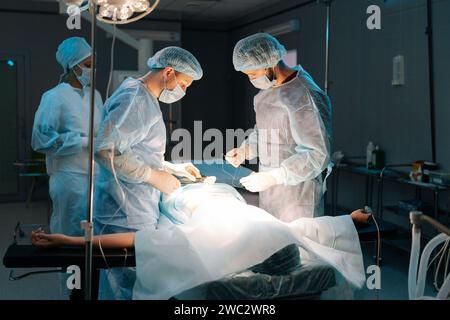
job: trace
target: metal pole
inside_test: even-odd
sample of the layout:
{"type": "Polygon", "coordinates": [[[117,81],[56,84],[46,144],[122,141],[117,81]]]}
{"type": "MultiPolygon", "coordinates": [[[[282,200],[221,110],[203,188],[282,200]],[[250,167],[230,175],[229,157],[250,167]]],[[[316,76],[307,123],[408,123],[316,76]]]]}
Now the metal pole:
{"type": "Polygon", "coordinates": [[[91,25],[91,48],[92,46],[91,67],[92,71],[91,76],[90,112],[89,125],[89,182],[87,214],[84,228],[85,230],[85,300],[92,300],[92,294],[92,249],[93,227],[92,225],[93,205],[94,175],[94,150],[93,146],[94,140],[94,128],[95,94],[95,89],[96,85],[95,81],[96,75],[96,43],[95,39],[96,19],[96,5],[94,1],[90,1],[91,25]]]}
{"type": "Polygon", "coordinates": [[[415,226],[420,226],[424,222],[428,223],[440,232],[445,234],[450,237],[450,228],[442,224],[438,221],[418,211],[413,211],[411,212],[410,213],[410,219],[411,223],[415,226]]]}
{"type": "Polygon", "coordinates": [[[435,99],[434,76],[434,67],[433,44],[433,25],[432,4],[432,0],[427,0],[427,26],[426,33],[428,37],[428,59],[429,65],[429,89],[430,111],[431,140],[432,161],[436,163],[436,144],[435,111],[435,99]]]}
{"type": "Polygon", "coordinates": [[[326,95],[328,95],[329,87],[329,56],[330,36],[330,30],[331,10],[331,4],[332,0],[327,0],[325,1],[327,13],[326,14],[326,55],[325,60],[326,58],[325,65],[325,82],[324,91],[326,95]]]}

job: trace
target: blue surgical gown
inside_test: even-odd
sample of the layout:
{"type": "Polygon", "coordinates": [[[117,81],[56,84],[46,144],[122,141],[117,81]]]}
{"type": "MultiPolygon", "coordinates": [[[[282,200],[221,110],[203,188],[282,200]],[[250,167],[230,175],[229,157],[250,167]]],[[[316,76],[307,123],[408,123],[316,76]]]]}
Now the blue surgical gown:
{"type": "MultiPolygon", "coordinates": [[[[50,228],[52,233],[63,233],[67,235],[77,236],[84,235],[80,225],[81,220],[85,220],[87,207],[89,155],[87,146],[81,142],[87,139],[89,132],[90,100],[90,87],[79,89],[73,87],[67,83],[61,83],[44,93],[35,116],[32,135],[32,149],[46,155],[46,169],[49,176],[49,191],[53,206],[50,228]]],[[[94,130],[97,131],[100,121],[103,104],[100,94],[96,91],[95,97],[94,122],[94,130]]]]}
{"type": "MultiPolygon", "coordinates": [[[[125,232],[154,229],[158,221],[159,215],[158,203],[160,198],[160,191],[145,182],[144,169],[163,170],[162,166],[166,143],[166,130],[158,100],[150,92],[141,81],[128,77],[105,103],[104,112],[98,135],[95,143],[97,160],[101,164],[100,173],[95,187],[94,218],[94,229],[97,234],[125,232]],[[102,151],[107,151],[113,157],[109,158],[100,155],[102,151]],[[112,165],[120,160],[121,166],[112,165]]],[[[108,277],[113,293],[113,298],[122,299],[131,299],[131,291],[135,276],[134,271],[129,268],[124,269],[110,269],[108,277]]]]}

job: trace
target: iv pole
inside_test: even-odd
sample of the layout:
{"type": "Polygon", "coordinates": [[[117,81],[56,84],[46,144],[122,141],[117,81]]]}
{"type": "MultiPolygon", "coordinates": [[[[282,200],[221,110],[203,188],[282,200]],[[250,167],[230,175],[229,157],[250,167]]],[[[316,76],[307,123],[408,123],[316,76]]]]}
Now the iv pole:
{"type": "MultiPolygon", "coordinates": [[[[88,146],[89,154],[89,178],[88,201],[87,207],[86,220],[81,222],[81,227],[85,232],[85,261],[84,278],[85,300],[92,300],[92,263],[93,217],[93,204],[94,182],[94,168],[95,164],[94,157],[94,126],[95,104],[96,72],[96,43],[97,11],[97,0],[89,0],[87,7],[89,8],[91,24],[91,46],[92,50],[91,59],[91,81],[90,104],[89,133],[89,142],[88,146]]],[[[100,21],[110,24],[124,24],[133,22],[143,18],[154,10],[161,0],[155,0],[153,5],[149,6],[146,10],[134,18],[121,21],[110,21],[100,17],[100,21]]]]}
{"type": "Polygon", "coordinates": [[[329,87],[329,60],[330,54],[329,56],[330,38],[330,32],[331,10],[331,4],[332,0],[324,0],[324,4],[326,5],[326,42],[325,63],[325,80],[324,91],[326,95],[328,95],[329,87]]]}
{"type": "Polygon", "coordinates": [[[81,223],[82,227],[85,231],[85,286],[85,300],[92,300],[92,288],[91,284],[92,274],[92,249],[93,227],[92,223],[93,211],[94,172],[94,119],[95,111],[96,63],[96,41],[95,37],[96,21],[96,3],[93,1],[89,1],[89,9],[91,16],[91,45],[92,49],[91,62],[91,81],[90,104],[89,133],[89,179],[88,200],[86,220],[81,223]]]}

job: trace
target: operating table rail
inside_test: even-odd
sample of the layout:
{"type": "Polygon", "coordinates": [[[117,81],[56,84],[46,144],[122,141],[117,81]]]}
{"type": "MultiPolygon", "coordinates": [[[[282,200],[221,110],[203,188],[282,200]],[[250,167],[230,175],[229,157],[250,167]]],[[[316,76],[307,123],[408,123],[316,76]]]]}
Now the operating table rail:
{"type": "MultiPolygon", "coordinates": [[[[84,274],[84,263],[85,255],[83,247],[40,248],[30,245],[11,244],[8,248],[4,256],[3,261],[4,266],[11,269],[16,268],[60,268],[61,272],[65,272],[66,268],[73,265],[78,266],[81,271],[82,278],[84,274]]],[[[99,281],[99,274],[101,269],[117,267],[134,267],[136,262],[134,249],[104,249],[104,258],[99,249],[94,249],[92,262],[93,264],[93,288],[94,296],[97,296],[99,281]]],[[[80,290],[73,290],[71,299],[81,299],[83,296],[83,288],[80,290]]],[[[13,277],[19,279],[24,276],[13,277]]],[[[37,272],[42,274],[42,271],[37,272]]]]}

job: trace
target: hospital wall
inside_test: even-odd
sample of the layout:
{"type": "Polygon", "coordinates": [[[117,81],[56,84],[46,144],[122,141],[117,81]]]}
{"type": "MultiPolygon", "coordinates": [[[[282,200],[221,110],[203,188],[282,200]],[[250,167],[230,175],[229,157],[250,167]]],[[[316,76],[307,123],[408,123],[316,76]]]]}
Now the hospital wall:
{"type": "MultiPolygon", "coordinates": [[[[182,101],[182,118],[183,128],[188,130],[192,135],[194,132],[194,122],[200,120],[203,132],[212,128],[217,129],[224,133],[227,128],[233,128],[233,120],[230,106],[232,105],[232,84],[234,72],[232,68],[232,61],[231,57],[232,51],[229,33],[223,30],[209,30],[202,27],[182,26],[182,46],[193,53],[197,58],[201,64],[204,71],[203,77],[200,81],[194,82],[192,86],[188,89],[188,93],[182,101]]],[[[203,141],[203,148],[210,143],[209,141],[203,141]]],[[[194,154],[193,158],[199,158],[199,156],[194,154]]],[[[221,154],[215,156],[221,157],[221,154]]]]}
{"type": "MultiPolygon", "coordinates": [[[[368,140],[377,143],[386,153],[387,164],[408,163],[419,159],[431,160],[431,132],[429,106],[428,61],[426,26],[426,1],[397,1],[355,0],[337,0],[332,2],[330,61],[330,95],[333,106],[333,150],[342,150],[347,156],[364,156],[368,140]],[[399,87],[392,86],[392,57],[403,54],[406,62],[406,85],[399,87]],[[382,30],[370,31],[366,26],[366,8],[374,3],[382,8],[382,30]]],[[[299,62],[313,77],[320,86],[324,87],[326,7],[314,4],[266,18],[263,18],[279,10],[275,6],[252,16],[256,23],[249,23],[233,32],[233,43],[244,37],[267,27],[295,18],[300,18],[300,31],[278,36],[288,50],[297,49],[299,62]]],[[[450,41],[450,0],[435,0],[433,4],[433,13],[435,73],[437,160],[444,170],[450,170],[449,122],[450,118],[449,103],[450,41]]],[[[255,121],[252,100],[256,91],[242,74],[235,73],[233,83],[233,122],[236,127],[251,128],[255,121]]],[[[364,181],[360,176],[342,175],[340,182],[339,203],[345,207],[354,208],[364,205],[364,181]]],[[[397,185],[386,185],[384,204],[414,198],[414,189],[397,185]]],[[[442,208],[449,209],[448,195],[441,200],[442,208]]],[[[423,192],[424,199],[431,202],[431,194],[423,192]]]]}

